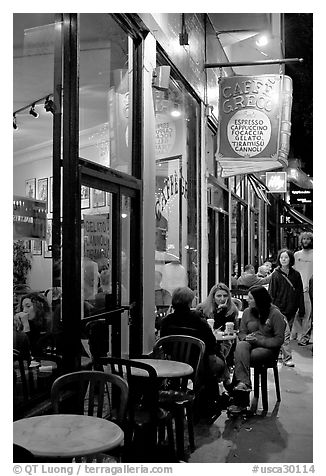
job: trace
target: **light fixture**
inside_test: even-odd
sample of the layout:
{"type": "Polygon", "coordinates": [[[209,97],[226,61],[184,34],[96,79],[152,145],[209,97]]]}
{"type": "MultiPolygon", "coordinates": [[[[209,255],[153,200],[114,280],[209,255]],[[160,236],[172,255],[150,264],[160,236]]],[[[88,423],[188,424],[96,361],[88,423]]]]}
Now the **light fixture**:
{"type": "Polygon", "coordinates": [[[172,117],[176,118],[181,116],[181,110],[180,112],[179,104],[174,102],[173,107],[170,113],[172,117]]]}
{"type": "Polygon", "coordinates": [[[185,13],[182,13],[181,16],[181,32],[179,35],[179,43],[181,46],[184,45],[189,45],[188,39],[188,35],[185,24],[185,13]]]}
{"type": "Polygon", "coordinates": [[[38,118],[39,117],[39,113],[35,110],[35,102],[31,107],[29,113],[31,115],[35,118],[38,118]]]}
{"type": "Polygon", "coordinates": [[[261,47],[266,46],[269,42],[269,37],[265,34],[261,34],[256,41],[256,45],[259,47],[261,47]]]}
{"type": "Polygon", "coordinates": [[[44,108],[46,111],[47,112],[51,112],[53,115],[55,111],[55,105],[53,101],[53,100],[50,99],[50,96],[47,96],[45,100],[44,107],[44,108]]]}
{"type": "Polygon", "coordinates": [[[18,127],[16,119],[16,115],[14,113],[13,118],[13,129],[16,130],[18,129],[18,127]]]}

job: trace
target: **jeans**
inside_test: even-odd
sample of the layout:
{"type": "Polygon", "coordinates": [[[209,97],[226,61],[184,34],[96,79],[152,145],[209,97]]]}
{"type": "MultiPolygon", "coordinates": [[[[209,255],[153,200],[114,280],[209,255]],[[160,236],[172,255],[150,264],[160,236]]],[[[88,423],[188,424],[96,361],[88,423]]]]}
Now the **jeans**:
{"type": "Polygon", "coordinates": [[[235,362],[234,379],[236,383],[242,382],[251,388],[250,370],[250,366],[265,363],[273,363],[278,355],[279,349],[269,349],[261,347],[256,347],[252,344],[246,341],[241,341],[237,343],[235,351],[234,358],[235,362]]]}
{"type": "Polygon", "coordinates": [[[286,322],[286,326],[284,336],[284,342],[281,347],[283,363],[292,359],[292,351],[290,347],[290,343],[291,325],[291,320],[293,324],[293,320],[294,319],[290,320],[285,317],[286,322]]]}
{"type": "Polygon", "coordinates": [[[311,303],[308,290],[304,292],[304,296],[305,314],[303,318],[301,324],[298,318],[298,312],[295,318],[291,333],[292,338],[297,338],[298,341],[309,339],[311,331],[311,303]]]}

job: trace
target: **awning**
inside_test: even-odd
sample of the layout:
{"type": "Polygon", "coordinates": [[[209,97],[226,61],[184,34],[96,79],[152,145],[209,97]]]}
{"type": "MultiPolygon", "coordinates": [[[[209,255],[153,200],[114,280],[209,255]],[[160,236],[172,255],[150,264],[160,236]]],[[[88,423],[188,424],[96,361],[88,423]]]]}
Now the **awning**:
{"type": "Polygon", "coordinates": [[[284,201],[282,199],[282,203],[285,213],[286,213],[292,217],[298,223],[302,225],[306,225],[312,229],[313,225],[313,221],[292,207],[284,201]]]}
{"type": "Polygon", "coordinates": [[[255,176],[251,174],[247,174],[248,179],[257,197],[262,200],[269,205],[271,205],[271,204],[266,195],[266,193],[268,189],[264,183],[259,179],[255,176]]]}

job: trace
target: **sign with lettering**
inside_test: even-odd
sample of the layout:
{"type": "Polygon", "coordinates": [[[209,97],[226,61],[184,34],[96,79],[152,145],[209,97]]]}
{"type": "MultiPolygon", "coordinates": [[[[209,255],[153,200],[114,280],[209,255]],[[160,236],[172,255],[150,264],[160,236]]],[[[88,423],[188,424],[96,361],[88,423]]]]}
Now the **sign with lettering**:
{"type": "Polygon", "coordinates": [[[290,204],[294,204],[292,205],[298,204],[303,205],[307,204],[311,204],[313,201],[313,190],[311,189],[294,189],[291,183],[290,196],[290,204]]]}
{"type": "Polygon", "coordinates": [[[83,215],[84,223],[84,257],[90,258],[92,260],[96,261],[99,259],[104,257],[109,258],[109,220],[101,215],[83,215]]]}
{"type": "Polygon", "coordinates": [[[220,80],[219,103],[219,127],[217,160],[221,163],[222,168],[227,161],[243,163],[258,162],[257,171],[268,170],[287,164],[287,157],[289,149],[291,108],[292,104],[292,80],[287,76],[271,74],[270,75],[225,77],[220,80]],[[264,170],[264,160],[267,166],[264,170]]]}
{"type": "Polygon", "coordinates": [[[46,229],[47,227],[46,222],[47,218],[46,213],[46,202],[27,197],[13,195],[13,239],[34,239],[45,240],[46,236],[46,229]]]}
{"type": "Polygon", "coordinates": [[[266,172],[266,185],[268,189],[269,192],[276,193],[285,193],[287,190],[287,173],[285,172],[266,172]]]}

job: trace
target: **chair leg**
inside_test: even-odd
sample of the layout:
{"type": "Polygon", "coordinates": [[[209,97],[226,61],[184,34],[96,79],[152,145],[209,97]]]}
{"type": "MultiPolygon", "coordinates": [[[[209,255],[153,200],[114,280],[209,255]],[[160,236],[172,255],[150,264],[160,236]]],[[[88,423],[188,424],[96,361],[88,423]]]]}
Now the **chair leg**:
{"type": "Polygon", "coordinates": [[[261,389],[262,399],[263,409],[264,411],[268,411],[268,397],[267,378],[267,368],[262,368],[261,371],[261,389]]]}
{"type": "Polygon", "coordinates": [[[254,397],[258,399],[259,397],[260,378],[260,376],[261,368],[255,367],[254,370],[254,397]]]}
{"type": "Polygon", "coordinates": [[[168,444],[171,455],[173,455],[174,458],[176,453],[175,450],[174,439],[174,435],[172,421],[173,420],[169,421],[168,421],[166,426],[167,430],[167,432],[168,444]]]}
{"type": "Polygon", "coordinates": [[[192,453],[195,449],[194,433],[193,414],[193,409],[191,405],[186,405],[186,413],[188,428],[188,433],[190,450],[192,453]]]}
{"type": "Polygon", "coordinates": [[[277,401],[279,402],[281,401],[280,386],[279,381],[279,377],[277,365],[273,367],[274,377],[276,391],[277,401]]]}
{"type": "Polygon", "coordinates": [[[178,406],[175,411],[175,422],[176,442],[176,446],[177,458],[181,460],[185,459],[184,442],[184,408],[182,407],[178,408],[178,406]]]}

